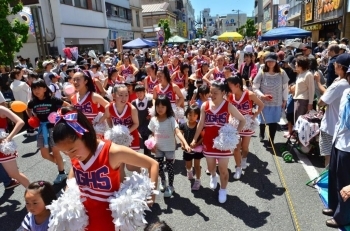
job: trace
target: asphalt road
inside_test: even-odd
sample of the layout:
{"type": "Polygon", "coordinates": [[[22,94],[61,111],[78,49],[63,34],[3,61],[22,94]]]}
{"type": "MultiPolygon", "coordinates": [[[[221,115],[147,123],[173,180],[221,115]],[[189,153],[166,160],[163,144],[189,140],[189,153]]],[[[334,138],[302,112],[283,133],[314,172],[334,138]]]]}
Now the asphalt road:
{"type": "MultiPolygon", "coordinates": [[[[213,191],[209,187],[209,178],[204,172],[207,163],[202,158],[202,188],[197,192],[191,192],[191,182],[187,179],[181,150],[177,150],[176,155],[175,174],[175,193],[172,198],[164,199],[161,193],[158,197],[156,203],[152,208],[152,212],[147,213],[146,219],[150,222],[161,220],[165,221],[176,231],[213,230],[263,230],[270,231],[309,230],[314,231],[331,230],[325,226],[326,217],[320,213],[323,206],[316,190],[304,184],[310,179],[302,165],[295,156],[295,163],[285,163],[281,157],[277,155],[277,159],[283,174],[283,178],[286,183],[287,188],[283,187],[274,156],[270,150],[265,148],[263,144],[259,142],[258,138],[254,137],[251,142],[248,160],[249,165],[240,181],[233,180],[233,173],[230,176],[228,188],[228,200],[224,205],[217,202],[218,189],[213,191]],[[289,206],[288,201],[292,203],[293,207],[289,206]],[[288,198],[286,189],[290,193],[288,198]]],[[[36,138],[20,136],[15,139],[19,147],[19,156],[17,160],[20,169],[31,181],[43,179],[52,183],[57,174],[57,169],[54,165],[43,159],[36,147],[36,138]]],[[[4,190],[3,184],[0,184],[0,231],[13,231],[17,229],[26,213],[25,205],[23,196],[24,188],[20,186],[12,190],[4,190]]],[[[322,172],[322,161],[319,157],[307,156],[318,172],[322,172]]],[[[276,135],[276,149],[279,150],[280,145],[285,141],[282,137],[282,131],[276,135]]],[[[235,167],[233,158],[229,162],[230,173],[234,171],[235,167]]],[[[67,172],[71,164],[66,156],[67,162],[65,163],[67,172]]],[[[55,186],[58,193],[63,185],[55,186]]]]}

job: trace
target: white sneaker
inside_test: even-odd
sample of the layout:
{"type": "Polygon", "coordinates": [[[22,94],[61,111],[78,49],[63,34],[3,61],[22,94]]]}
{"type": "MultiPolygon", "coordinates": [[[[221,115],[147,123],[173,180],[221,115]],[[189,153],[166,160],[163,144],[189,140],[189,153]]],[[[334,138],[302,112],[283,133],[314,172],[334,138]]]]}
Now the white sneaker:
{"type": "Polygon", "coordinates": [[[244,171],[247,167],[247,158],[242,158],[241,163],[241,167],[244,171]]]}
{"type": "Polygon", "coordinates": [[[242,168],[240,167],[236,167],[236,171],[233,177],[235,177],[233,178],[237,180],[240,179],[242,172],[242,168]]]}
{"type": "Polygon", "coordinates": [[[217,174],[213,177],[211,174],[210,179],[210,188],[214,190],[215,189],[216,189],[218,182],[218,175],[217,174]]]}
{"type": "Polygon", "coordinates": [[[221,189],[219,190],[218,199],[219,203],[225,203],[227,199],[227,193],[226,189],[221,189]]]}

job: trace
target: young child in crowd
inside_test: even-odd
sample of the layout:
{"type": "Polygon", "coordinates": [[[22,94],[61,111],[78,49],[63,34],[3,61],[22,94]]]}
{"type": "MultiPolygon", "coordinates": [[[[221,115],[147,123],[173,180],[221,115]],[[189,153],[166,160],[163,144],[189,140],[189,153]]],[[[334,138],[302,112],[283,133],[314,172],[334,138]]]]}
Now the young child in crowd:
{"type": "Polygon", "coordinates": [[[43,181],[37,181],[30,184],[26,190],[24,195],[27,209],[28,213],[25,217],[22,223],[22,228],[26,231],[47,231],[49,223],[50,217],[50,210],[45,207],[51,204],[53,200],[57,200],[55,192],[52,186],[49,182],[43,181]]]}
{"type": "Polygon", "coordinates": [[[202,104],[206,102],[207,101],[208,101],[210,93],[210,89],[208,85],[203,85],[199,87],[198,92],[196,99],[195,104],[197,104],[200,109],[202,105],[202,104]]]}
{"type": "Polygon", "coordinates": [[[49,74],[49,77],[51,81],[51,83],[49,87],[54,96],[55,97],[59,99],[63,98],[62,97],[62,95],[59,84],[59,80],[60,76],[55,73],[53,74],[49,74]]]}
{"type": "Polygon", "coordinates": [[[192,104],[196,101],[198,96],[198,92],[199,88],[203,85],[203,80],[202,79],[196,80],[196,84],[195,82],[196,88],[193,92],[193,94],[190,102],[192,106],[192,104]]]}
{"type": "Polygon", "coordinates": [[[174,112],[173,112],[169,98],[165,95],[158,95],[155,101],[155,116],[151,120],[148,127],[152,132],[156,142],[156,147],[152,150],[155,154],[155,158],[159,164],[159,173],[161,180],[159,187],[159,191],[164,192],[164,197],[171,197],[175,190],[173,185],[174,179],[174,170],[173,168],[175,157],[176,144],[175,135],[179,138],[184,148],[188,152],[192,151],[191,150],[185,139],[182,134],[174,117],[174,112]],[[166,187],[166,180],[164,170],[164,156],[166,161],[166,166],[168,174],[169,185],[166,187]]]}
{"type": "MultiPolygon", "coordinates": [[[[145,142],[144,141],[148,139],[149,135],[151,135],[151,133],[148,128],[150,118],[148,110],[150,108],[153,106],[153,102],[151,98],[150,99],[146,97],[146,91],[145,86],[141,83],[139,83],[139,84],[135,86],[135,92],[138,98],[132,101],[132,105],[137,109],[139,122],[138,131],[142,139],[143,144],[145,142]]],[[[144,145],[144,154],[145,154],[149,156],[151,155],[151,151],[144,145]]]]}
{"type": "Polygon", "coordinates": [[[287,138],[288,138],[291,136],[293,136],[294,116],[294,101],[293,97],[295,89],[295,85],[293,84],[292,83],[289,87],[289,93],[286,105],[286,116],[288,123],[288,131],[284,133],[284,137],[287,138]]]}
{"type": "MultiPolygon", "coordinates": [[[[183,159],[185,160],[186,164],[187,176],[189,180],[193,179],[193,161],[194,163],[194,167],[195,171],[196,179],[192,187],[192,190],[199,190],[201,185],[201,180],[200,182],[201,175],[201,171],[200,160],[204,157],[202,151],[197,151],[191,150],[191,153],[184,150],[183,155],[183,159]]],[[[191,143],[195,134],[200,114],[200,109],[197,105],[193,105],[188,107],[185,113],[186,119],[187,117],[187,122],[179,125],[179,127],[182,132],[185,139],[187,143],[191,143]]],[[[201,145],[202,137],[199,137],[197,141],[196,146],[197,147],[201,145]]],[[[184,149],[184,146],[181,147],[184,149]]]]}

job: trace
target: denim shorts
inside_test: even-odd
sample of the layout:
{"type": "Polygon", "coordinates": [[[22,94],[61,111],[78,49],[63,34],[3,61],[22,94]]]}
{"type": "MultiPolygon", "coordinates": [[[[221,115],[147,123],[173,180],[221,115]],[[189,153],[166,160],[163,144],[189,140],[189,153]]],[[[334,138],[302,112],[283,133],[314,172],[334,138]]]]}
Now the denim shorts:
{"type": "MultiPolygon", "coordinates": [[[[44,139],[42,131],[39,135],[38,133],[37,140],[37,147],[39,148],[43,148],[44,146],[44,139]]],[[[49,131],[49,138],[48,143],[49,147],[54,147],[55,145],[54,141],[53,140],[52,133],[53,135],[53,128],[50,128],[49,131]]]]}
{"type": "Polygon", "coordinates": [[[171,160],[175,159],[175,151],[162,151],[157,149],[155,154],[155,158],[164,158],[164,156],[167,160],[171,160]]]}

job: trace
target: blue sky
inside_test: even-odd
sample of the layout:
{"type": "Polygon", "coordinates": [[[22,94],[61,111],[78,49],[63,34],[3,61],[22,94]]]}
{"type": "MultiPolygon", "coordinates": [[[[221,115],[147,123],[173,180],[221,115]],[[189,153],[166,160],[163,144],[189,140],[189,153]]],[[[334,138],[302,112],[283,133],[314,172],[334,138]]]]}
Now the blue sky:
{"type": "Polygon", "coordinates": [[[240,10],[243,12],[241,13],[246,13],[248,17],[251,17],[254,10],[254,0],[191,0],[192,5],[195,10],[195,14],[196,20],[198,16],[199,18],[200,11],[201,11],[205,8],[211,8],[210,13],[213,17],[217,14],[221,15],[225,15],[232,12],[233,8],[235,10],[240,10]]]}

